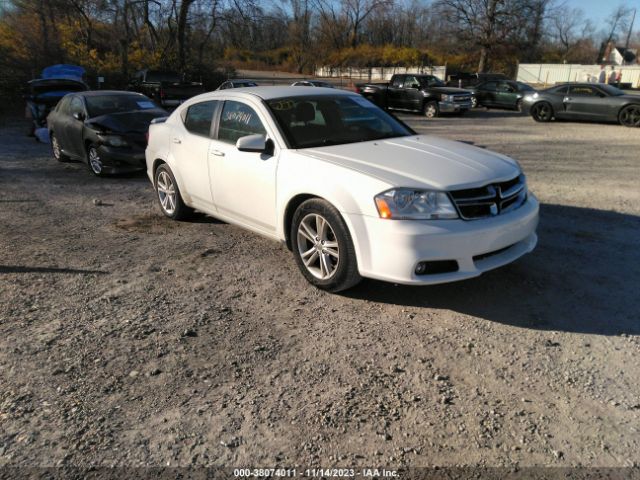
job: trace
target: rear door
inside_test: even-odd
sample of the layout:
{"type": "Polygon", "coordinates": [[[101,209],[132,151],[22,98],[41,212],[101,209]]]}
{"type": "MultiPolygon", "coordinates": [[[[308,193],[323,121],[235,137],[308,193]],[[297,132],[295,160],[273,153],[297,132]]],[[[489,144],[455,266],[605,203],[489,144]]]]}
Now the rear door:
{"type": "Polygon", "coordinates": [[[276,217],[276,170],[278,161],[279,149],[274,145],[272,153],[240,152],[236,147],[237,140],[244,136],[259,134],[269,139],[274,139],[273,132],[268,130],[267,118],[257,105],[245,100],[228,99],[223,103],[217,123],[217,127],[209,154],[209,170],[213,195],[216,208],[221,214],[230,217],[242,224],[275,236],[277,222],[276,217]]]}
{"type": "Polygon", "coordinates": [[[211,144],[212,121],[221,102],[213,100],[197,103],[192,105],[182,112],[181,120],[172,132],[171,147],[172,156],[179,165],[179,169],[183,182],[183,188],[192,201],[194,206],[209,209],[213,209],[213,198],[210,184],[209,165],[208,161],[211,144]]]}
{"type": "Polygon", "coordinates": [[[488,106],[495,106],[496,104],[497,89],[498,83],[495,81],[488,81],[483,84],[480,97],[480,104],[488,106]]]}

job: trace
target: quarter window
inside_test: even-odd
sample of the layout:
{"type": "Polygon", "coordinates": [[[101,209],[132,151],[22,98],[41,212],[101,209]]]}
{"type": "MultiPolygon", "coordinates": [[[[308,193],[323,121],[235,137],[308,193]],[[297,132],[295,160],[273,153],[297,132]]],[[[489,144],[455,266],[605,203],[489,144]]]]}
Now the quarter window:
{"type": "Polygon", "coordinates": [[[218,139],[227,143],[235,144],[238,139],[244,136],[257,134],[266,135],[266,131],[255,110],[249,106],[243,103],[235,101],[225,101],[219,125],[218,139]]]}
{"type": "Polygon", "coordinates": [[[218,101],[208,101],[195,104],[188,108],[184,120],[185,128],[190,132],[199,135],[209,137],[213,117],[218,101]]]}
{"type": "Polygon", "coordinates": [[[569,94],[573,95],[582,96],[597,96],[597,94],[592,87],[584,86],[571,86],[569,90],[569,94]]]}

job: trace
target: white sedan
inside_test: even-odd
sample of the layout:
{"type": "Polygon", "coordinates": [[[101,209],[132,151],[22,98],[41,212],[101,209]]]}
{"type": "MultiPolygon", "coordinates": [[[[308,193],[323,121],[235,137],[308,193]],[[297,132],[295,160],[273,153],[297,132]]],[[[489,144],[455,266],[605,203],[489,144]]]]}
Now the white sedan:
{"type": "Polygon", "coordinates": [[[403,284],[420,285],[442,283],[470,278],[509,263],[535,249],[539,202],[527,189],[525,178],[517,162],[501,154],[428,135],[418,134],[356,93],[313,87],[255,87],[208,93],[192,98],[179,107],[164,121],[151,124],[146,155],[147,170],[164,215],[177,220],[186,217],[195,209],[287,244],[305,278],[315,286],[334,292],[352,287],[365,277],[403,284]]]}

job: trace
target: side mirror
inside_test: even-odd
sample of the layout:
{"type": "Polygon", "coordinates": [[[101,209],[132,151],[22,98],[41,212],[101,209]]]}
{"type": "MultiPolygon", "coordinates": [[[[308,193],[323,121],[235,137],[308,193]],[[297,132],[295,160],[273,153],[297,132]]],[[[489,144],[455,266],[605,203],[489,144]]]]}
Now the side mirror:
{"type": "Polygon", "coordinates": [[[76,120],[83,121],[85,120],[85,116],[84,113],[80,112],[74,112],[72,115],[76,120]]]}
{"type": "Polygon", "coordinates": [[[266,152],[267,148],[267,141],[264,135],[260,134],[254,134],[239,138],[236,143],[236,147],[239,151],[248,152],[257,152],[261,153],[266,152]]]}

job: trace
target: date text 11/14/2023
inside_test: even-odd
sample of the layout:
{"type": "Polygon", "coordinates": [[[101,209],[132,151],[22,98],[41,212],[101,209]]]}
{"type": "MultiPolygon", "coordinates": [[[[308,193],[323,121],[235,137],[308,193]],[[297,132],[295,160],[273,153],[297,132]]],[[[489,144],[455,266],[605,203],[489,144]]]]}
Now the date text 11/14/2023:
{"type": "Polygon", "coordinates": [[[316,478],[346,478],[351,477],[374,478],[399,478],[399,474],[396,470],[392,470],[373,468],[351,469],[353,468],[309,468],[304,470],[283,468],[240,468],[233,471],[235,478],[249,478],[253,477],[262,478],[276,477],[285,478],[303,477],[316,478]]]}

